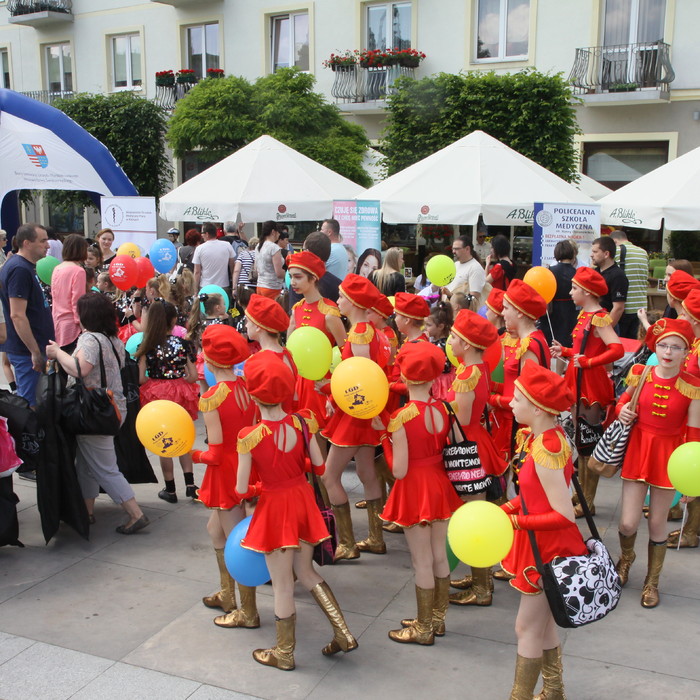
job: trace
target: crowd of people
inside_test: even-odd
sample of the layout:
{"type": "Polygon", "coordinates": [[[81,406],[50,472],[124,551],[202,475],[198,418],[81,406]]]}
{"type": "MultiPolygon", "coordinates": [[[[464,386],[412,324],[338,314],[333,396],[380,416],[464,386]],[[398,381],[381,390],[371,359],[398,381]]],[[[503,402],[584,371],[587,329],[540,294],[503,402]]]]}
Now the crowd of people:
{"type": "MultiPolygon", "coordinates": [[[[540,698],[564,698],[559,635],[542,589],[527,531],[534,531],[543,559],[587,552],[575,520],[584,510],[569,488],[576,469],[592,513],[598,477],[589,467],[577,428],[571,436],[562,427],[561,413],[600,432],[616,417],[633,428],[623,466],[618,571],[624,586],[635,558],[635,539],[649,491],[647,573],[640,602],[647,609],[660,604],[659,580],[668,546],[699,546],[700,501],[688,498],[688,528],[668,536],[667,520],[675,494],[665,467],[671,454],[683,441],[700,441],[700,284],[683,261],[672,261],[667,271],[667,310],[657,318],[647,308],[647,255],[620,231],[593,240],[590,266],[579,266],[577,244],[565,239],[555,247],[557,290],[551,302],[517,276],[506,237],[495,236],[482,263],[485,241],[459,235],[451,244],[457,275],[448,286],[434,285],[423,273],[407,293],[401,249],[351,251],[342,244],[338,222],[329,218],[292,253],[282,225],[265,221],[257,240],[247,241],[241,224],[187,231],[172,272],[152,278],[143,288],[121,292],[111,287],[108,272],[115,235],[106,228],[92,245],[76,233],[65,238],[48,297],[34,270],[51,245],[45,227],[26,223],[13,238],[14,252],[0,270],[0,298],[7,332],[4,346],[17,392],[33,406],[37,382],[49,358],[71,377],[81,374],[88,387],[102,386],[101,366],[118,404],[125,402],[118,376],[125,362],[124,344],[135,332],[144,332],[137,350],[141,405],[164,398],[182,405],[194,420],[203,415],[208,447],[179,457],[187,496],[212,510],[207,527],[220,574],[220,588],[202,602],[221,611],[213,623],[230,629],[259,627],[255,588],[234,582],[223,558],[226,539],[247,513],[254,517],[240,546],[264,553],[273,585],[277,644],[252,653],[257,662],[284,670],[294,669],[295,625],[294,580],[309,590],[330,621],[334,637],[321,653],[351,652],[357,645],[334,594],[312,565],[313,548],[329,538],[306,473],[320,475],[321,493],[334,514],[337,530],[335,562],[388,553],[384,532],[404,532],[414,568],[417,614],[388,635],[394,642],[430,645],[445,634],[448,605],[492,605],[495,579],[507,581],[522,594],[516,625],[518,656],[512,698],[532,698],[540,675],[544,684],[540,698]],[[330,392],[330,372],[318,382],[302,377],[284,341],[302,326],[319,329],[344,360],[362,356],[379,365],[391,390],[383,413],[362,419],[338,408],[330,392]],[[446,546],[447,522],[462,503],[485,499],[503,507],[515,530],[514,546],[499,567],[471,569],[469,574],[451,581],[446,546]],[[352,462],[363,487],[368,537],[356,540],[350,502],[341,477],[352,462]],[[479,465],[454,479],[444,470],[443,449],[466,440],[476,442],[479,465]],[[616,391],[611,369],[625,356],[624,338],[638,340],[623,391],[616,391]],[[193,463],[206,465],[201,487],[195,483],[193,463]],[[637,385],[642,385],[635,411],[627,406],[637,385]],[[211,284],[224,292],[199,292],[211,284]],[[85,271],[95,264],[94,284],[85,271]],[[657,364],[643,366],[652,352],[657,364]]],[[[116,531],[129,536],[150,525],[116,463],[111,436],[78,436],[77,475],[91,522],[99,486],[126,511],[127,519],[116,531]]],[[[172,458],[160,457],[164,485],[157,496],[170,504],[179,500],[172,458]]]]}

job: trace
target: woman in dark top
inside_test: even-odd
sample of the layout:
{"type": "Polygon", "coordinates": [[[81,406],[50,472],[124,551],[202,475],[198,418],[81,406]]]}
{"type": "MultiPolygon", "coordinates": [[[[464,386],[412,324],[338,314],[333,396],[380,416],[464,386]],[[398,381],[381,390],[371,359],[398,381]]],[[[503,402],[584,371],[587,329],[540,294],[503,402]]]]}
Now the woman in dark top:
{"type": "Polygon", "coordinates": [[[551,345],[553,339],[566,347],[570,347],[572,343],[571,334],[577,319],[577,310],[570,296],[572,280],[576,271],[575,265],[577,253],[573,243],[569,240],[562,240],[555,245],[554,254],[557,263],[549,268],[555,277],[557,285],[555,295],[549,305],[549,323],[545,316],[540,319],[540,327],[544,333],[549,345],[551,345]]]}
{"type": "Polygon", "coordinates": [[[492,252],[486,259],[486,282],[490,284],[495,288],[506,291],[510,283],[516,276],[516,268],[509,257],[510,251],[510,244],[508,240],[505,236],[498,234],[491,240],[492,252]]]}
{"type": "Polygon", "coordinates": [[[368,277],[369,281],[383,294],[388,297],[393,296],[399,292],[405,292],[405,279],[401,271],[403,267],[403,252],[400,248],[392,247],[386,253],[384,262],[381,268],[370,273],[368,277]]]}

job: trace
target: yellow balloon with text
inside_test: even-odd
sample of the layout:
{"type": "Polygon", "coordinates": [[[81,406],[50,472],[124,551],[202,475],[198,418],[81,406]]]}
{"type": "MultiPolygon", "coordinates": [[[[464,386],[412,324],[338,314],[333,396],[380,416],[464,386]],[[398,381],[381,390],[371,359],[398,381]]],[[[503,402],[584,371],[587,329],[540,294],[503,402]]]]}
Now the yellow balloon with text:
{"type": "Polygon", "coordinates": [[[376,362],[364,357],[353,357],[342,361],[336,368],[331,377],[331,392],[337,406],[348,415],[366,420],[375,417],[385,408],[389,394],[389,387],[386,375],[376,362]]]}
{"type": "Polygon", "coordinates": [[[186,409],[173,401],[163,400],[157,400],[149,403],[141,408],[136,418],[136,430],[138,438],[145,448],[160,457],[178,457],[186,454],[191,450],[195,440],[195,426],[186,409]]]}
{"type": "Polygon", "coordinates": [[[119,255],[128,255],[133,258],[137,258],[141,256],[141,252],[139,246],[132,242],[125,242],[118,248],[117,253],[119,255]]]}

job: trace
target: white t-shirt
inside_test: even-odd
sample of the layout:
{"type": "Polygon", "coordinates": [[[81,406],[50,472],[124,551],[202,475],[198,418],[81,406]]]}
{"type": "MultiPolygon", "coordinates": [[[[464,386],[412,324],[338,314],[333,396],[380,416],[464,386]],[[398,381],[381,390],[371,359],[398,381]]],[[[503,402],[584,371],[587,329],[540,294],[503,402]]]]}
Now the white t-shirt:
{"type": "Polygon", "coordinates": [[[456,262],[456,274],[455,278],[447,287],[450,292],[457,290],[462,285],[466,282],[469,293],[481,295],[486,279],[485,270],[474,257],[465,263],[456,262]]]}
{"type": "Polygon", "coordinates": [[[229,262],[234,256],[233,247],[228,243],[221,240],[212,239],[206,241],[195,248],[193,259],[193,265],[201,264],[201,278],[200,283],[201,287],[213,284],[224,288],[229,286],[229,262]]]}
{"type": "Polygon", "coordinates": [[[279,255],[281,260],[281,250],[279,246],[271,241],[266,240],[258,251],[255,262],[258,273],[257,285],[262,288],[278,290],[282,289],[284,285],[282,280],[277,277],[274,266],[273,257],[279,255]]]}

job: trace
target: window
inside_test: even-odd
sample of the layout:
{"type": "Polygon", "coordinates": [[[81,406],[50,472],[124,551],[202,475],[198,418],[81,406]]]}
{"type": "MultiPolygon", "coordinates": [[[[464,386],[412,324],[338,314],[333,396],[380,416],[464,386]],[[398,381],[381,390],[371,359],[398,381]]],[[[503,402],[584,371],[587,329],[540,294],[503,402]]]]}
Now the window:
{"type": "Polygon", "coordinates": [[[2,48],[0,51],[0,87],[5,88],[11,88],[10,74],[9,57],[8,49],[2,48]]]}
{"type": "Polygon", "coordinates": [[[73,84],[71,50],[69,42],[61,44],[51,45],[45,47],[45,61],[46,81],[47,89],[51,92],[73,92],[73,84]]]}
{"type": "Polygon", "coordinates": [[[114,90],[140,88],[142,83],[141,37],[137,34],[117,36],[111,38],[112,70],[112,83],[114,90]]]}
{"type": "Polygon", "coordinates": [[[186,27],[186,52],[187,68],[194,70],[198,78],[205,78],[207,69],[220,67],[219,46],[219,27],[217,23],[186,27]]]}
{"type": "Polygon", "coordinates": [[[666,0],[606,0],[605,7],[604,38],[604,46],[610,46],[663,41],[664,37],[664,24],[666,5],[666,0]]]}
{"type": "Polygon", "coordinates": [[[370,50],[405,49],[411,47],[411,20],[412,2],[397,2],[367,6],[366,24],[367,32],[366,48],[370,50]]]}
{"type": "Polygon", "coordinates": [[[271,64],[273,72],[281,68],[290,67],[296,67],[303,71],[309,71],[309,17],[307,12],[301,12],[271,17],[271,45],[272,49],[271,64]]]}
{"type": "Polygon", "coordinates": [[[594,179],[608,187],[615,190],[667,163],[669,155],[669,143],[665,141],[651,141],[647,142],[584,142],[583,161],[583,172],[594,179]]]}
{"type": "Polygon", "coordinates": [[[477,60],[501,60],[526,59],[528,54],[530,0],[478,0],[477,34],[477,60]]]}

